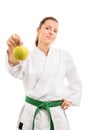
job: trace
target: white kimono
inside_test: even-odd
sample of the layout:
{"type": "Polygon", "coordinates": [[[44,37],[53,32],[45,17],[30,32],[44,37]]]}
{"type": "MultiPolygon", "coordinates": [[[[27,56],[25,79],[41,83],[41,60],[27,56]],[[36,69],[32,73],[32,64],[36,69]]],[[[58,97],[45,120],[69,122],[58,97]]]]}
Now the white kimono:
{"type": "MultiPolygon", "coordinates": [[[[24,61],[20,61],[19,65],[13,66],[8,63],[8,57],[7,60],[6,65],[8,70],[11,75],[17,78],[19,78],[23,80],[24,87],[26,92],[26,95],[32,98],[43,101],[53,101],[60,100],[64,98],[72,102],[72,104],[77,106],[80,105],[81,95],[82,92],[81,87],[81,82],[78,75],[76,71],[76,68],[71,57],[68,53],[63,50],[60,49],[50,48],[48,55],[46,57],[45,55],[39,48],[35,47],[35,48],[30,54],[28,59],[24,61]],[[67,84],[65,83],[65,79],[67,79],[67,84]]],[[[35,110],[36,110],[36,107],[30,104],[25,102],[20,114],[18,122],[18,129],[21,130],[32,130],[32,122],[35,110]],[[21,121],[21,125],[20,123],[21,121]]],[[[70,130],[68,120],[64,110],[59,106],[58,107],[54,107],[50,108],[54,125],[55,130],[70,130]]],[[[41,109],[39,113],[37,115],[35,121],[35,129],[33,130],[50,130],[50,122],[49,115],[46,110],[41,109]]]]}

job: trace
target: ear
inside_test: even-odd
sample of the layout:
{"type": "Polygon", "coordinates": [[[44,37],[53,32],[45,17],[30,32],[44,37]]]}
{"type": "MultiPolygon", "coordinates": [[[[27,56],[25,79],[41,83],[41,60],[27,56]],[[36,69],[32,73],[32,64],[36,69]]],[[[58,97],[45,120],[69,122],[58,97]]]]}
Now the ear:
{"type": "Polygon", "coordinates": [[[37,34],[38,36],[40,32],[40,28],[38,26],[37,30],[37,34]]]}

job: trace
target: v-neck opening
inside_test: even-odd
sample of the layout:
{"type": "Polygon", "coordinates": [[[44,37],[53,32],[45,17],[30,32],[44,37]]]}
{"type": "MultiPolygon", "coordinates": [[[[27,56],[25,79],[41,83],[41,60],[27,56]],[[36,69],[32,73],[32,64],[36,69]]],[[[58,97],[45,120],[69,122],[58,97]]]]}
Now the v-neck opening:
{"type": "Polygon", "coordinates": [[[50,48],[47,55],[45,55],[45,53],[37,47],[36,46],[36,50],[38,50],[43,56],[47,58],[50,52],[51,48],[50,46],[50,48]]]}

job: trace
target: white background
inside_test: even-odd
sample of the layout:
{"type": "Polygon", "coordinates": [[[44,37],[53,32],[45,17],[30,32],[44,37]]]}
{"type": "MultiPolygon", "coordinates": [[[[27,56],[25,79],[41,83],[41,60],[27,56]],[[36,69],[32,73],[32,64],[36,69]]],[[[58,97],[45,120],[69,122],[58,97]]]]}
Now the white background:
{"type": "Polygon", "coordinates": [[[87,46],[86,48],[87,40],[87,7],[86,0],[30,0],[0,0],[0,129],[5,130],[16,130],[16,126],[19,114],[19,113],[24,102],[25,93],[23,87],[22,82],[19,80],[12,77],[7,71],[5,65],[5,58],[6,54],[7,46],[6,42],[10,35],[15,33],[19,34],[21,38],[24,43],[29,49],[30,50],[34,47],[34,43],[36,36],[36,29],[38,26],[40,21],[46,16],[52,16],[59,20],[59,30],[57,39],[55,43],[54,42],[54,47],[61,48],[62,48],[69,52],[73,58],[77,68],[82,84],[83,93],[82,95],[81,106],[79,107],[73,107],[69,108],[66,112],[71,126],[71,130],[82,130],[87,129],[87,76],[87,46]]]}

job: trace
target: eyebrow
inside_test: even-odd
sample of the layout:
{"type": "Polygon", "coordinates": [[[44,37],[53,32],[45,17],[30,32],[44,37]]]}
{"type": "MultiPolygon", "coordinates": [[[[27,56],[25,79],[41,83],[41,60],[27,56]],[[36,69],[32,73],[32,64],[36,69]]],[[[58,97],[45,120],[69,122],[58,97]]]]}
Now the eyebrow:
{"type": "MultiPolygon", "coordinates": [[[[51,25],[47,25],[45,26],[52,27],[51,25]]],[[[56,29],[58,30],[58,28],[53,28],[56,29]]]]}

